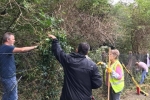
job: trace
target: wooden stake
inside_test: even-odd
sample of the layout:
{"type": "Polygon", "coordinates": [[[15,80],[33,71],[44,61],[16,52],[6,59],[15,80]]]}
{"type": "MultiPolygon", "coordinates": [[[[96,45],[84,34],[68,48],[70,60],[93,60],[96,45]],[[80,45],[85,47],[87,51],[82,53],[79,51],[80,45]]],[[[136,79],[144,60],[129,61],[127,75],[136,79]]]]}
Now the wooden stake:
{"type": "MultiPolygon", "coordinates": [[[[110,84],[109,80],[110,76],[110,73],[108,73],[108,100],[110,100],[110,84]]],[[[111,48],[109,46],[108,57],[108,67],[110,67],[110,54],[111,48]]]]}

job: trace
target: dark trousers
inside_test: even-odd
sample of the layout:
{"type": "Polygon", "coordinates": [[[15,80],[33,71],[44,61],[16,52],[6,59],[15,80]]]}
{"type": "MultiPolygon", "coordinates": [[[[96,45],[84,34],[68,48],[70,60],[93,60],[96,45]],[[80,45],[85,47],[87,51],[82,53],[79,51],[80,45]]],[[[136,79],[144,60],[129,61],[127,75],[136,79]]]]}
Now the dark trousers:
{"type": "Polygon", "coordinates": [[[110,100],[120,100],[120,98],[121,92],[117,93],[116,94],[112,88],[111,86],[110,88],[110,100]]]}

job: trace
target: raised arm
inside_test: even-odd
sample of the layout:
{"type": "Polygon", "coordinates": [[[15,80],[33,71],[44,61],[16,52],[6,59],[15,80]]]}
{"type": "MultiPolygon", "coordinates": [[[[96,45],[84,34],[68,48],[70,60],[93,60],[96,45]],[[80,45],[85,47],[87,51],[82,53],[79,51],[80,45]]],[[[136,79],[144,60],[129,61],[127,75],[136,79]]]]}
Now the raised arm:
{"type": "Polygon", "coordinates": [[[54,35],[48,34],[48,37],[53,39],[52,44],[52,51],[54,54],[54,55],[58,61],[62,64],[63,67],[65,67],[67,60],[67,55],[63,50],[60,45],[59,41],[57,39],[54,35]]]}

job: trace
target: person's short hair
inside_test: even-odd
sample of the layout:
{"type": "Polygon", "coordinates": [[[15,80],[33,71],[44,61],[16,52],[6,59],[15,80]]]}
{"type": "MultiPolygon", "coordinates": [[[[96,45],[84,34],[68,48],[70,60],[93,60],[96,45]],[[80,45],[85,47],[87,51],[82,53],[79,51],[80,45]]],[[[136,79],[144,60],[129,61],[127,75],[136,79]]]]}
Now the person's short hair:
{"type": "Polygon", "coordinates": [[[7,41],[8,38],[9,40],[10,35],[14,35],[14,34],[10,32],[6,32],[3,36],[2,43],[3,41],[3,43],[7,41]]]}
{"type": "Polygon", "coordinates": [[[139,63],[140,62],[135,62],[135,65],[138,65],[139,63]]]}
{"type": "Polygon", "coordinates": [[[85,55],[87,55],[87,54],[90,49],[90,45],[88,43],[84,42],[82,44],[81,42],[78,46],[78,53],[85,55]]]}
{"type": "Polygon", "coordinates": [[[110,51],[112,52],[111,53],[115,56],[116,56],[116,58],[117,60],[120,54],[119,50],[115,49],[114,49],[110,51]]]}
{"type": "Polygon", "coordinates": [[[132,54],[132,51],[129,51],[129,54],[132,54]]]}

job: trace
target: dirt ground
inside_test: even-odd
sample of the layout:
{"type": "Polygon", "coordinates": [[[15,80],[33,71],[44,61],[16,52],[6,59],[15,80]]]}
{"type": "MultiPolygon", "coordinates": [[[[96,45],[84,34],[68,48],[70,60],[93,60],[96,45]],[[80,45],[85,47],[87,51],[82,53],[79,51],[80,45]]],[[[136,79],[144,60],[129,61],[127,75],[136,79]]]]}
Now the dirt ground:
{"type": "Polygon", "coordinates": [[[150,100],[150,86],[148,83],[147,85],[143,85],[142,87],[144,92],[148,93],[148,96],[144,96],[143,94],[138,95],[136,89],[126,90],[125,93],[122,93],[121,100],[150,100]]]}
{"type": "MultiPolygon", "coordinates": [[[[142,95],[144,94],[137,95],[135,92],[137,91],[133,91],[128,94],[121,97],[121,100],[150,100],[150,96],[149,95],[147,96],[142,95]]],[[[150,91],[147,93],[150,94],[150,91]]]]}

